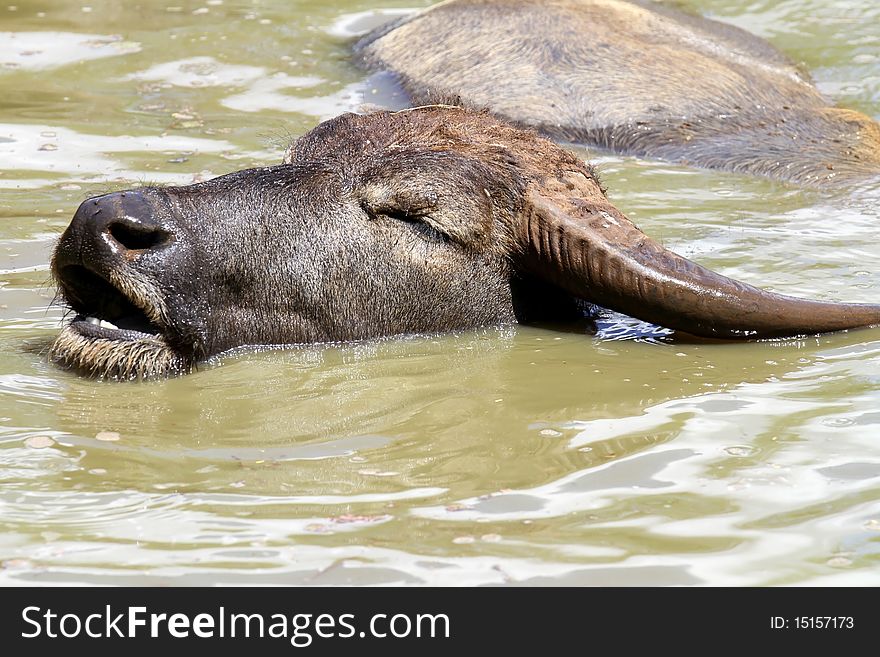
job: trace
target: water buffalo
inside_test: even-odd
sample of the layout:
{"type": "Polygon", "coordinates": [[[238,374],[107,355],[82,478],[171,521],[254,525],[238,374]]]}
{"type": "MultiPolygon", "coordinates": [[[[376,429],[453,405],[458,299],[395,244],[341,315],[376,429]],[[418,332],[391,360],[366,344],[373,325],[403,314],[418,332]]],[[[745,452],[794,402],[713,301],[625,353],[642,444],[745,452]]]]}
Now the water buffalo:
{"type": "Polygon", "coordinates": [[[194,185],[117,192],[84,201],[57,245],[51,267],[61,295],[73,314],[50,351],[53,361],[95,376],[123,379],[160,376],[189,371],[199,361],[241,345],[270,345],[355,340],[404,333],[425,333],[536,319],[580,316],[589,302],[689,334],[732,339],[817,333],[880,323],[880,306],[839,304],[802,300],[763,291],[705,269],[652,241],[609,202],[593,170],[576,156],[530,130],[519,129],[484,112],[446,106],[429,106],[400,111],[343,115],[319,125],[290,145],[283,164],[237,172],[194,185]]]}
{"type": "Polygon", "coordinates": [[[618,152],[717,169],[749,173],[813,185],[850,184],[880,176],[880,125],[862,113],[830,106],[802,71],[766,41],[735,27],[644,0],[450,0],[373,31],[354,46],[357,57],[369,70],[393,72],[415,105],[430,102],[433,97],[459,95],[468,105],[489,108],[498,116],[537,129],[555,140],[577,142],[618,152]]]}

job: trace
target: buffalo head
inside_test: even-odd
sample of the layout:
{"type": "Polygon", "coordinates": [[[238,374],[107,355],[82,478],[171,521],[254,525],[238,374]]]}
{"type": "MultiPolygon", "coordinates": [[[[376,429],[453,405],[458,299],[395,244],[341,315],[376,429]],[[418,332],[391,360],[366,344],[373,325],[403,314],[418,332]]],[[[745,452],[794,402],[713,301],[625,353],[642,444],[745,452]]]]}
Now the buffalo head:
{"type": "Polygon", "coordinates": [[[401,111],[341,116],[320,125],[291,145],[281,165],[242,171],[184,187],[142,188],[89,199],[82,204],[56,247],[51,269],[72,316],[50,351],[54,362],[99,377],[130,379],[186,372],[201,360],[239,346],[345,341],[406,333],[428,333],[577,313],[592,302],[669,328],[715,338],[741,338],[815,333],[880,323],[880,307],[812,302],[768,293],[714,273],[667,250],[643,234],[608,201],[590,166],[551,142],[482,113],[453,107],[432,106],[401,111]]]}

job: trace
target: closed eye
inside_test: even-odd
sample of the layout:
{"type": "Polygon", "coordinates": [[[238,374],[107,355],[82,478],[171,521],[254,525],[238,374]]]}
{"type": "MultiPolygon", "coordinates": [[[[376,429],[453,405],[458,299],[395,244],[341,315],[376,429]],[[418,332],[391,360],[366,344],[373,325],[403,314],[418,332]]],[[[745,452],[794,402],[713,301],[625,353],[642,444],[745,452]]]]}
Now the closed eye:
{"type": "Polygon", "coordinates": [[[408,212],[401,209],[383,208],[377,214],[399,222],[405,223],[411,230],[426,239],[445,242],[449,241],[448,236],[434,228],[424,220],[428,213],[420,213],[408,212]]]}

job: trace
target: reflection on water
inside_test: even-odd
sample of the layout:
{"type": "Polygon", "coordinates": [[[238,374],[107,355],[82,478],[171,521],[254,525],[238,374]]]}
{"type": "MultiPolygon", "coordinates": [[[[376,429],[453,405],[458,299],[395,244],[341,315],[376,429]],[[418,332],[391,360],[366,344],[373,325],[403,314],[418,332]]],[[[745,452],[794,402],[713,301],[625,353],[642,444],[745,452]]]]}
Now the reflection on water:
{"type": "Polygon", "coordinates": [[[122,41],[118,36],[109,36],[42,31],[40,32],[0,32],[0,73],[22,69],[30,71],[60,67],[99,58],[110,57],[140,51],[140,43],[122,41]]]}
{"type": "MultiPolygon", "coordinates": [[[[93,12],[53,0],[0,13],[0,188],[0,580],[3,584],[400,583],[627,585],[832,583],[877,585],[880,544],[880,330],[736,345],[681,341],[655,328],[611,314],[592,327],[503,327],[443,336],[417,336],[363,343],[229,354],[205,365],[192,376],[160,382],[120,385],[83,380],[49,366],[43,357],[60,319],[46,265],[53,243],[79,202],[90,194],[146,183],[184,183],[252,165],[278,162],[285,142],[323,118],[365,102],[401,105],[399,94],[381,75],[367,79],[347,61],[347,39],[378,20],[368,1],[157,3],[138,9],[96,1],[93,12]]],[[[771,182],[578,151],[599,162],[615,203],[662,243],[726,273],[784,293],[876,303],[880,280],[877,188],[815,193],[771,182]]],[[[692,6],[760,32],[814,68],[823,91],[880,118],[879,21],[850,19],[878,11],[870,1],[700,2],[692,6]],[[819,27],[846,24],[846,37],[819,27]]],[[[429,2],[388,0],[388,16],[429,2]]]]}
{"type": "MultiPolygon", "coordinates": [[[[193,176],[171,172],[164,173],[140,171],[111,156],[120,153],[138,153],[139,157],[150,152],[167,159],[183,153],[233,154],[237,149],[230,143],[220,140],[172,135],[134,137],[126,135],[113,137],[84,133],[48,125],[0,124],[0,133],[5,141],[0,144],[0,157],[4,160],[5,175],[23,172],[7,181],[0,177],[0,187],[17,189],[43,187],[56,180],[69,190],[81,188],[74,184],[98,179],[106,180],[108,175],[117,174],[122,181],[134,178],[150,179],[150,183],[185,184],[193,181],[193,176]],[[36,177],[26,179],[27,174],[36,177]]],[[[261,153],[248,153],[243,156],[254,157],[261,153]]],[[[242,157],[242,153],[236,153],[234,160],[242,157]]]]}

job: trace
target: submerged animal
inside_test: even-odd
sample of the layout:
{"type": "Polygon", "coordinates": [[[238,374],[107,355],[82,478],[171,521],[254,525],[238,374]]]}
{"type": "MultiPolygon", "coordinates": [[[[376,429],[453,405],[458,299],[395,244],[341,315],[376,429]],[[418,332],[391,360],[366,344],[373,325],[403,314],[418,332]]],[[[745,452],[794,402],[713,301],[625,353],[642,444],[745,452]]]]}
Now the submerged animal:
{"type": "Polygon", "coordinates": [[[466,105],[488,108],[498,116],[538,130],[555,140],[577,142],[617,152],[816,185],[880,179],[880,124],[859,112],[830,106],[803,71],[766,41],[738,28],[645,0],[449,0],[375,30],[355,44],[356,58],[371,71],[391,71],[416,105],[458,95],[466,105]]]}
{"type": "Polygon", "coordinates": [[[321,124],[292,143],[281,165],[241,171],[189,186],[140,188],[85,200],[57,244],[51,266],[61,296],[73,314],[50,350],[52,361],[97,377],[128,379],[187,372],[204,359],[239,346],[345,341],[408,333],[429,333],[537,319],[582,317],[586,304],[598,304],[659,325],[700,336],[736,339],[818,333],[880,323],[880,306],[827,303],[790,298],[734,281],[675,254],[650,239],[609,202],[592,168],[553,142],[479,111],[434,105],[395,112],[345,114],[321,124]]]}

